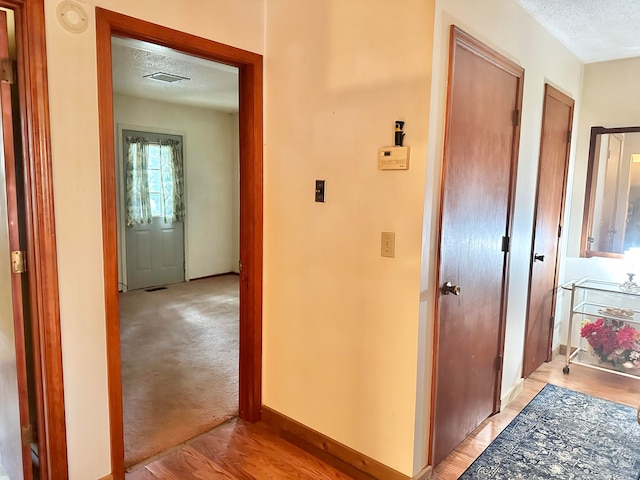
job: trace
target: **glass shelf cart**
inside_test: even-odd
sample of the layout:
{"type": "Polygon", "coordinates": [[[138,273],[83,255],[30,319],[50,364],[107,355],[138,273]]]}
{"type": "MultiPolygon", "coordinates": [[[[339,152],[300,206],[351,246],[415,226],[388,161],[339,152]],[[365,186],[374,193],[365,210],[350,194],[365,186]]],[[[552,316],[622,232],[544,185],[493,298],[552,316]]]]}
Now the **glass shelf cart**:
{"type": "Polygon", "coordinates": [[[573,363],[634,378],[640,378],[640,291],[640,287],[628,288],[629,283],[622,284],[584,278],[577,281],[571,281],[561,287],[571,293],[571,304],[566,345],[566,358],[563,373],[568,374],[570,370],[569,365],[573,363]],[[574,340],[579,335],[578,347],[574,348],[574,340]]]}

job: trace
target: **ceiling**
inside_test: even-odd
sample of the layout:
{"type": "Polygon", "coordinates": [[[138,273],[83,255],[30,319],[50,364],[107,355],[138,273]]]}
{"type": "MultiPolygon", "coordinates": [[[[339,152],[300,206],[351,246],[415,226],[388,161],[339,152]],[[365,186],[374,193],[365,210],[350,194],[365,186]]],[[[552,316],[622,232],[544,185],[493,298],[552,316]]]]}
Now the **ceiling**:
{"type": "Polygon", "coordinates": [[[161,46],[128,38],[112,37],[112,48],[113,89],[115,93],[162,101],[196,106],[231,112],[238,112],[238,69],[233,67],[189,55],[161,46]],[[189,79],[168,83],[144,77],[159,72],[176,75],[189,79]]]}
{"type": "Polygon", "coordinates": [[[526,10],[547,30],[558,39],[584,63],[589,63],[633,57],[640,56],[640,0],[514,0],[526,10]]]}

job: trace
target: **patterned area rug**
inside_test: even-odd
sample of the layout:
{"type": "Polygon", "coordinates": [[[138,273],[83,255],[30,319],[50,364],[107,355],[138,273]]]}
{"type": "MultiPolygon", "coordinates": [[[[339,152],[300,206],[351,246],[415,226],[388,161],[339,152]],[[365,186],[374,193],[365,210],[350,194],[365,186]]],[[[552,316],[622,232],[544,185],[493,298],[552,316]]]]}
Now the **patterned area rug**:
{"type": "Polygon", "coordinates": [[[640,471],[640,427],[636,420],[636,409],[552,385],[547,385],[522,411],[459,478],[467,480],[492,479],[514,480],[518,479],[535,480],[551,479],[574,480],[582,479],[597,480],[636,480],[640,471]]]}

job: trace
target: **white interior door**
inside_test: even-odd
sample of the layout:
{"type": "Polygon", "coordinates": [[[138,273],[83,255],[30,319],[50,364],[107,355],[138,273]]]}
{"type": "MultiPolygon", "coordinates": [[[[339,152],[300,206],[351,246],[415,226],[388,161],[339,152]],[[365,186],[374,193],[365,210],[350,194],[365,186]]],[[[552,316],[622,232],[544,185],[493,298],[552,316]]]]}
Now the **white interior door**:
{"type": "MultiPolygon", "coordinates": [[[[125,227],[127,289],[140,289],[185,281],[184,243],[184,223],[180,221],[165,221],[165,206],[162,193],[163,186],[168,180],[163,175],[160,165],[161,146],[158,141],[169,137],[182,143],[182,138],[174,135],[163,135],[123,130],[123,138],[124,152],[128,152],[126,138],[131,136],[148,138],[150,142],[148,148],[149,157],[147,170],[152,219],[151,223],[137,224],[125,227]]],[[[130,180],[125,175],[125,182],[130,180]]],[[[127,161],[126,153],[123,160],[127,161]]]]}

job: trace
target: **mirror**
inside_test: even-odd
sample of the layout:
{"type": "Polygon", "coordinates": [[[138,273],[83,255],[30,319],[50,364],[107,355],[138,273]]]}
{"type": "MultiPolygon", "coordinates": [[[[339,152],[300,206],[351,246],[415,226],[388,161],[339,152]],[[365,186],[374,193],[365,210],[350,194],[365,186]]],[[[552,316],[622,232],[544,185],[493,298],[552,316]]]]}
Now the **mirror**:
{"type": "Polygon", "coordinates": [[[622,258],[625,251],[635,247],[640,247],[640,127],[628,127],[614,128],[592,127],[591,132],[581,246],[580,255],[584,257],[601,256],[622,258]]]}

